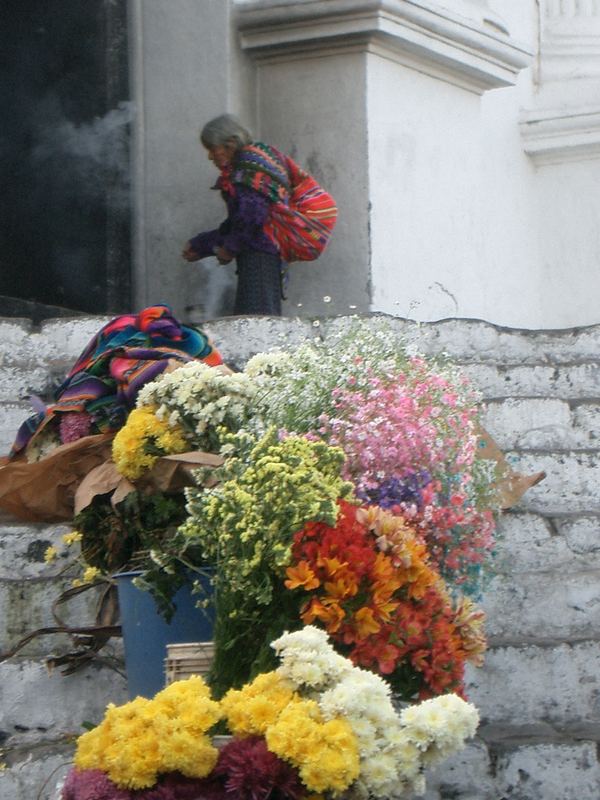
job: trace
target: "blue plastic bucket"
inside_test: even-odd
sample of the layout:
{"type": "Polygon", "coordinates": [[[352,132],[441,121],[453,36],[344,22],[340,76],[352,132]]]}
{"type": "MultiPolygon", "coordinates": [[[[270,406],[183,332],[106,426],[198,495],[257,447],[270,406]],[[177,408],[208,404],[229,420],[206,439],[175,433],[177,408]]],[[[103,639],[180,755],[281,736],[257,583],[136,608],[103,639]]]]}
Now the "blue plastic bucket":
{"type": "MultiPolygon", "coordinates": [[[[202,598],[201,594],[192,595],[191,585],[182,587],[172,598],[177,610],[168,624],[158,610],[154,600],[149,592],[139,589],[133,584],[133,580],[141,572],[126,572],[113,575],[117,584],[124,646],[128,691],[130,699],[139,695],[150,698],[165,686],[165,661],[167,644],[178,643],[211,641],[213,637],[214,619],[214,606],[204,609],[196,607],[196,602],[202,598]]],[[[208,597],[213,592],[209,576],[197,576],[208,597]]]]}

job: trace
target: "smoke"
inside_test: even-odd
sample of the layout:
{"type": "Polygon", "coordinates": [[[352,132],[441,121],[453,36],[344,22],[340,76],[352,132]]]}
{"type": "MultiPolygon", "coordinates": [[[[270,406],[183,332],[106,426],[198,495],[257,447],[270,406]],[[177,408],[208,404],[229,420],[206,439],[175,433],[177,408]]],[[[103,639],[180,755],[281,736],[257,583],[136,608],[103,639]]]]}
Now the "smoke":
{"type": "Polygon", "coordinates": [[[129,126],[135,115],[135,105],[131,102],[122,102],[103,116],[78,124],[68,119],[59,112],[54,98],[48,96],[44,102],[46,107],[40,117],[46,120],[37,130],[36,143],[30,156],[35,169],[42,170],[60,165],[63,188],[77,187],[77,193],[91,200],[100,200],[109,197],[111,206],[126,210],[129,206],[130,169],[129,164],[129,126]]]}
{"type": "Polygon", "coordinates": [[[190,323],[200,325],[205,321],[231,314],[233,310],[236,280],[234,271],[235,265],[224,266],[219,264],[216,259],[209,259],[206,264],[198,264],[194,277],[189,288],[190,295],[198,301],[185,307],[186,318],[190,323]]]}

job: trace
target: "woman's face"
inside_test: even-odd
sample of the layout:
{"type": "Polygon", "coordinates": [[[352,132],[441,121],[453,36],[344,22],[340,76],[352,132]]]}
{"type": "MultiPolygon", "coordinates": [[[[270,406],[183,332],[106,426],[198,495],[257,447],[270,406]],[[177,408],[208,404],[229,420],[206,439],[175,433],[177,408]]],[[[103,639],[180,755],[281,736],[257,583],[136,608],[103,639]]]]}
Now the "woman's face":
{"type": "Polygon", "coordinates": [[[212,161],[218,169],[222,169],[230,165],[233,159],[235,152],[235,146],[230,144],[223,145],[218,145],[206,148],[208,159],[212,161]]]}

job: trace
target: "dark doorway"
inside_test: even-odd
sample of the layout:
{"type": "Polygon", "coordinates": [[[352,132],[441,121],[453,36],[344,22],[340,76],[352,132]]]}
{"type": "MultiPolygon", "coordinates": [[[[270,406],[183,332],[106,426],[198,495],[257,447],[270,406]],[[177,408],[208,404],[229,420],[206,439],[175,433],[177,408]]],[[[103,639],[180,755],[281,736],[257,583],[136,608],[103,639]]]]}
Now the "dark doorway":
{"type": "Polygon", "coordinates": [[[126,0],[3,0],[0,33],[0,99],[2,114],[0,133],[2,204],[0,239],[0,316],[17,314],[19,308],[38,307],[37,316],[49,316],[39,309],[49,306],[90,313],[120,312],[130,307],[129,123],[132,115],[128,87],[126,0]]]}

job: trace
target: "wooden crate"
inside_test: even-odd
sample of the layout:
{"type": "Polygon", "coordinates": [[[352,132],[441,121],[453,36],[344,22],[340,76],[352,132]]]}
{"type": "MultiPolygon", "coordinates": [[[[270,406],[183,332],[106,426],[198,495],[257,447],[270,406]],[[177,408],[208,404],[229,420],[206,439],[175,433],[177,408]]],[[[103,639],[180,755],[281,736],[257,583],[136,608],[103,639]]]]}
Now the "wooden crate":
{"type": "Polygon", "coordinates": [[[167,656],[165,663],[166,685],[194,675],[206,676],[210,669],[214,655],[214,642],[203,642],[176,644],[167,644],[167,656]]]}

